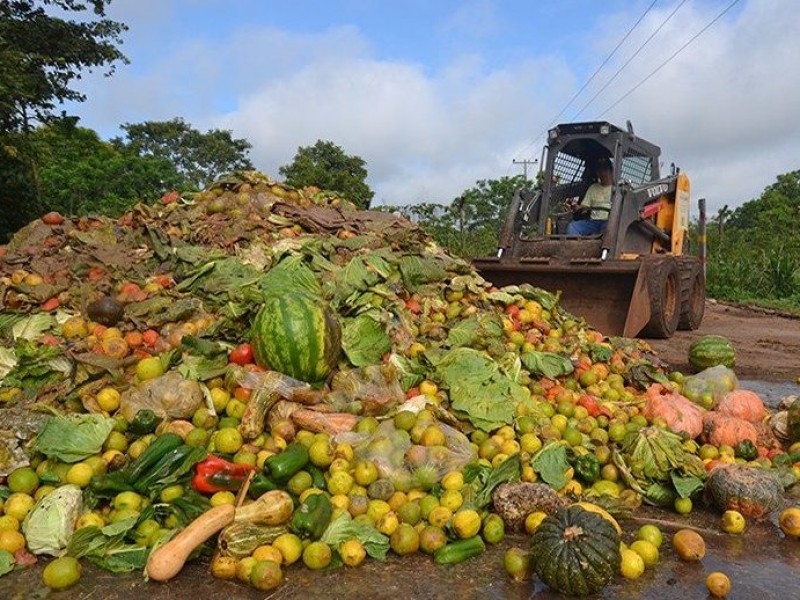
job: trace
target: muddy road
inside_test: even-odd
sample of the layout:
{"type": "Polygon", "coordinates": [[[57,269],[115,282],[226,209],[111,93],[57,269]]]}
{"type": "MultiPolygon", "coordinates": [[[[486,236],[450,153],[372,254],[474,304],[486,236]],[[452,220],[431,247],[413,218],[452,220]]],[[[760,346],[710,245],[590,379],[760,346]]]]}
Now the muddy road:
{"type": "Polygon", "coordinates": [[[735,371],[740,379],[787,383],[794,383],[800,375],[800,316],[787,315],[767,310],[708,301],[706,305],[705,315],[700,328],[694,332],[678,331],[670,340],[647,340],[658,355],[675,369],[689,374],[693,371],[688,363],[688,350],[693,341],[704,335],[712,334],[724,336],[732,342],[736,352],[736,362],[735,371]]]}

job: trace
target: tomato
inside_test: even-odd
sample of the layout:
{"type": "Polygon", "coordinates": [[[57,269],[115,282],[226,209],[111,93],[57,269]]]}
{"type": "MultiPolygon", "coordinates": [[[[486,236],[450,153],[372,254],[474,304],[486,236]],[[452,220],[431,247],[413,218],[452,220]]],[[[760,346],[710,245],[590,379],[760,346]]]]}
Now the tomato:
{"type": "Polygon", "coordinates": [[[159,284],[163,289],[168,289],[174,286],[174,282],[171,276],[163,274],[154,277],[152,282],[159,284]]]}
{"type": "Polygon", "coordinates": [[[163,205],[171,204],[175,202],[180,199],[180,194],[175,190],[171,190],[163,195],[160,200],[163,205]]]}
{"type": "Polygon", "coordinates": [[[776,456],[784,454],[783,450],[779,449],[772,449],[768,451],[766,456],[771,460],[773,460],[776,456]]]}
{"type": "Polygon", "coordinates": [[[597,417],[602,411],[596,400],[591,395],[584,394],[579,397],[578,404],[586,409],[589,415],[593,417],[597,417]]]}
{"type": "Polygon", "coordinates": [[[713,459],[706,463],[705,467],[706,471],[710,472],[715,468],[721,464],[722,464],[720,460],[717,459],[713,459]]]}
{"type": "Polygon", "coordinates": [[[511,316],[514,317],[519,314],[520,310],[520,307],[514,304],[513,304],[506,307],[506,313],[511,316]]]}
{"type": "Polygon", "coordinates": [[[52,311],[56,309],[60,306],[60,300],[56,297],[52,297],[44,302],[41,306],[42,310],[47,311],[47,312],[52,311]]]}
{"type": "Polygon", "coordinates": [[[50,225],[59,225],[63,223],[64,217],[59,213],[55,211],[51,211],[42,216],[41,218],[44,223],[50,225]]]}
{"type": "Polygon", "coordinates": [[[153,348],[158,340],[160,336],[158,332],[154,330],[150,329],[142,333],[142,342],[145,346],[153,348]]]}
{"type": "Polygon", "coordinates": [[[49,335],[45,335],[39,340],[42,344],[50,346],[56,346],[59,344],[59,340],[55,336],[49,335]]]}
{"type": "Polygon", "coordinates": [[[139,285],[135,283],[131,282],[126,282],[121,285],[119,289],[119,293],[124,294],[134,294],[141,291],[141,289],[139,285]]]}
{"type": "Polygon", "coordinates": [[[407,300],[405,304],[407,309],[414,314],[419,314],[422,309],[420,304],[416,299],[410,298],[412,299],[407,300]]]}
{"type": "Polygon", "coordinates": [[[92,267],[88,273],[88,279],[93,282],[97,282],[105,277],[106,273],[104,269],[100,267],[92,267]]]}
{"type": "Polygon", "coordinates": [[[411,387],[406,393],[406,398],[408,399],[413,398],[420,395],[420,391],[419,387],[411,387]]]}
{"type": "Polygon", "coordinates": [[[238,346],[230,353],[229,362],[240,365],[245,365],[253,363],[254,359],[252,347],[250,344],[245,343],[238,346]]]}

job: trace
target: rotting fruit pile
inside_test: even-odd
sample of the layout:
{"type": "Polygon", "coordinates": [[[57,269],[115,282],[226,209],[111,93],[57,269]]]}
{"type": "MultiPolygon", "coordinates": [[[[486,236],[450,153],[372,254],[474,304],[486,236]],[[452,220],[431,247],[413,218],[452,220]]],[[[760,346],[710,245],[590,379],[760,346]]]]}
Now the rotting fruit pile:
{"type": "MultiPolygon", "coordinates": [[[[704,498],[723,514],[720,528],[735,536],[747,522],[781,509],[780,526],[786,536],[800,535],[800,509],[784,506],[783,492],[799,475],[800,402],[770,416],[759,396],[738,387],[725,339],[709,339],[692,350],[705,369],[692,377],[667,370],[642,341],[605,337],[559,307],[557,294],[528,286],[493,288],[462,261],[441,250],[415,225],[390,213],[358,210],[337,195],[312,188],[293,189],[250,171],[223,180],[191,198],[169,193],[158,206],[141,205],[118,219],[46,215],[22,229],[0,253],[0,476],[0,575],[36,562],[36,555],[53,557],[42,572],[45,585],[60,590],[78,582],[84,560],[116,573],[139,571],[158,582],[173,578],[198,551],[210,555],[211,575],[268,590],[281,586],[286,569],[321,569],[422,552],[443,566],[473,558],[514,530],[532,535],[530,547],[510,549],[502,559],[510,576],[521,581],[535,575],[560,593],[583,595],[599,590],[615,577],[636,578],[657,564],[663,532],[652,524],[625,533],[617,522],[646,502],[683,515],[704,498]]],[[[683,560],[700,560],[705,552],[703,539],[684,529],[671,540],[683,560]]],[[[725,573],[711,573],[707,585],[713,594],[724,595],[731,584],[725,573]]]]}

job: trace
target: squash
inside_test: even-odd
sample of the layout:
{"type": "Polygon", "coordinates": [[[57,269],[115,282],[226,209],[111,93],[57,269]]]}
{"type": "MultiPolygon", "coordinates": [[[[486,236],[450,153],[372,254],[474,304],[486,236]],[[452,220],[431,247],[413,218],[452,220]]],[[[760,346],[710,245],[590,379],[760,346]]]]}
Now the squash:
{"type": "Polygon", "coordinates": [[[212,536],[231,523],[235,516],[235,507],[226,504],[214,507],[204,513],[193,521],[168,542],[153,552],[147,561],[146,572],[148,577],[156,581],[166,581],[174,577],[180,572],[189,556],[195,549],[212,536]]]}
{"type": "Polygon", "coordinates": [[[237,559],[241,559],[251,555],[256,548],[262,545],[271,544],[280,536],[290,531],[285,525],[268,526],[258,525],[245,521],[237,521],[226,526],[221,532],[217,541],[218,549],[223,556],[231,556],[237,559]]]}
{"type": "Polygon", "coordinates": [[[621,560],[619,544],[620,539],[614,526],[602,516],[574,504],[545,518],[532,536],[531,564],[535,572],[550,588],[563,594],[583,596],[595,593],[604,588],[619,571],[621,560]]]}
{"type": "Polygon", "coordinates": [[[280,490],[273,490],[262,494],[257,500],[236,509],[234,522],[245,521],[260,525],[280,525],[288,522],[292,515],[294,508],[293,500],[287,492],[280,490]]]}
{"type": "Polygon", "coordinates": [[[757,445],[759,442],[758,437],[759,437],[757,428],[750,422],[740,418],[717,412],[708,412],[703,415],[703,437],[706,442],[716,446],[727,445],[733,447],[746,439],[757,445]]]}
{"type": "Polygon", "coordinates": [[[767,411],[761,398],[754,392],[742,389],[729,391],[724,397],[717,408],[718,412],[746,420],[753,423],[760,423],[767,415],[767,411]]]}
{"type": "Polygon", "coordinates": [[[747,518],[763,519],[783,504],[783,485],[774,473],[765,469],[748,467],[744,465],[731,464],[718,466],[711,473],[705,485],[706,494],[716,508],[722,512],[729,510],[736,510],[747,518]]]}

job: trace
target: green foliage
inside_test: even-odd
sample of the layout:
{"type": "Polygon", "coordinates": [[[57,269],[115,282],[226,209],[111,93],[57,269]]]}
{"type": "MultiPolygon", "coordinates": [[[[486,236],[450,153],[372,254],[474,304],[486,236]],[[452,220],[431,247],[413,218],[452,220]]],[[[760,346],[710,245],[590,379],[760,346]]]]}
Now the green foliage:
{"type": "Polygon", "coordinates": [[[759,198],[748,201],[729,214],[727,221],[722,211],[708,227],[708,260],[707,279],[708,295],[715,298],[745,303],[754,303],[777,308],[800,311],[800,233],[797,228],[800,217],[800,170],[777,176],[777,182],[769,186],[759,198]]]}
{"type": "Polygon", "coordinates": [[[0,3],[0,105],[0,131],[25,131],[30,129],[34,120],[43,121],[50,117],[57,103],[69,100],[82,101],[85,96],[70,87],[73,80],[79,78],[81,71],[108,66],[111,74],[115,62],[128,62],[115,45],[121,43],[121,34],[128,29],[125,25],[105,18],[105,10],[110,0],[17,0],[0,3]],[[80,18],[71,19],[71,13],[76,13],[80,18]]]}
{"type": "Polygon", "coordinates": [[[508,209],[515,190],[531,186],[529,182],[521,175],[511,177],[505,177],[495,180],[479,180],[474,187],[465,191],[448,206],[431,203],[423,203],[403,207],[399,210],[408,218],[420,224],[440,245],[461,256],[470,258],[494,253],[498,247],[499,233],[506,219],[508,209]]]}
{"type": "Polygon", "coordinates": [[[125,138],[114,138],[111,143],[118,149],[142,158],[151,158],[171,164],[181,178],[177,185],[182,189],[195,190],[204,189],[222,175],[238,170],[254,169],[247,154],[252,146],[250,142],[244,139],[233,138],[231,131],[215,129],[203,133],[193,127],[180,118],[175,118],[169,121],[149,121],[138,124],[125,123],[121,128],[125,131],[125,138]]]}
{"type": "Polygon", "coordinates": [[[279,167],[279,173],[284,176],[287,184],[295,187],[316,186],[322,189],[336,191],[362,209],[369,208],[374,193],[366,183],[367,174],[366,163],[361,157],[347,155],[342,148],[332,142],[319,140],[312,146],[300,147],[291,164],[279,167]]]}
{"type": "Polygon", "coordinates": [[[153,156],[140,156],[124,147],[117,147],[101,140],[93,130],[76,126],[76,119],[61,119],[39,128],[32,135],[37,148],[40,164],[40,194],[48,210],[55,210],[70,215],[96,213],[119,215],[140,201],[153,202],[164,193],[181,182],[181,178],[167,159],[153,156]]]}

